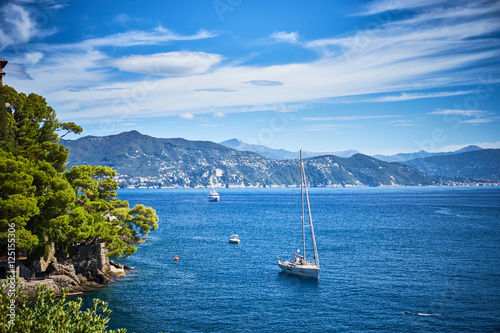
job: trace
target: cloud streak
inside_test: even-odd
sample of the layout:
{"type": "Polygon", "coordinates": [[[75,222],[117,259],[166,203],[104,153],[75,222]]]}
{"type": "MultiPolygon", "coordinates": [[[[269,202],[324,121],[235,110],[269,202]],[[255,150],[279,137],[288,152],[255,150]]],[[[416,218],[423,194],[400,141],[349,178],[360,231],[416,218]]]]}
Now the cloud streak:
{"type": "Polygon", "coordinates": [[[474,90],[461,90],[459,91],[446,91],[442,92],[420,93],[406,93],[404,92],[398,95],[383,96],[373,99],[365,100],[365,102],[388,102],[403,101],[419,99],[434,98],[455,96],[471,94],[474,93],[474,90]]]}
{"type": "Polygon", "coordinates": [[[417,9],[426,7],[431,6],[437,6],[437,5],[450,3],[452,1],[444,0],[380,0],[378,1],[374,1],[367,5],[364,11],[356,14],[362,16],[367,16],[382,13],[389,11],[396,11],[412,9],[417,9]]]}
{"type": "Polygon", "coordinates": [[[500,119],[500,116],[494,116],[495,113],[485,110],[473,110],[451,109],[438,109],[435,111],[427,113],[429,115],[441,115],[445,117],[450,116],[459,117],[464,119],[459,122],[462,124],[470,124],[474,125],[483,124],[494,122],[500,119]],[[471,119],[465,119],[466,118],[473,118],[471,119]]]}
{"type": "Polygon", "coordinates": [[[496,121],[500,119],[500,117],[490,117],[488,118],[482,118],[472,119],[461,121],[461,123],[468,124],[479,124],[488,123],[496,121]]]}
{"type": "Polygon", "coordinates": [[[270,38],[277,42],[293,43],[297,43],[299,38],[298,34],[297,32],[293,32],[289,33],[281,31],[282,32],[275,32],[270,35],[270,38]]]}
{"type": "Polygon", "coordinates": [[[301,120],[306,121],[349,121],[364,120],[375,119],[394,118],[398,118],[403,116],[401,115],[367,115],[363,116],[349,116],[327,117],[305,117],[301,118],[301,120]]]}
{"type": "Polygon", "coordinates": [[[255,86],[279,86],[283,85],[283,82],[267,80],[251,80],[246,82],[244,82],[255,86]]]}
{"type": "Polygon", "coordinates": [[[191,52],[184,51],[180,52],[172,52],[147,55],[135,55],[114,59],[110,59],[103,61],[105,65],[118,68],[120,71],[154,75],[189,75],[206,73],[212,69],[212,67],[218,64],[222,61],[222,56],[217,54],[213,54],[201,52],[191,52]]]}
{"type": "Polygon", "coordinates": [[[189,120],[193,120],[195,118],[194,114],[187,112],[183,112],[178,114],[179,118],[189,120]]]}
{"type": "Polygon", "coordinates": [[[173,32],[160,26],[159,26],[151,31],[130,31],[128,32],[115,34],[99,38],[88,39],[80,43],[72,46],[91,47],[95,48],[100,47],[126,47],[142,45],[159,45],[175,41],[183,41],[196,40],[217,37],[215,33],[202,30],[193,35],[180,35],[173,32]]]}
{"type": "Polygon", "coordinates": [[[439,115],[450,116],[450,115],[454,116],[473,117],[473,116],[478,117],[483,116],[489,113],[488,111],[484,110],[477,110],[447,109],[438,109],[438,110],[431,112],[430,112],[426,114],[433,115],[439,115]]]}

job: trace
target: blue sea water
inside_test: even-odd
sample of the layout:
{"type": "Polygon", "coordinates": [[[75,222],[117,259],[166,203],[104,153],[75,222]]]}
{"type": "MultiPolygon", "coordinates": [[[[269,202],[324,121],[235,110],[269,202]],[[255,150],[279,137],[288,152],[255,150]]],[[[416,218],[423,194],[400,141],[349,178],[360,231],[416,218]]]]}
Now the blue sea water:
{"type": "Polygon", "coordinates": [[[299,189],[220,189],[221,202],[208,203],[208,191],[200,189],[119,190],[119,198],[132,204],[141,203],[155,208],[160,218],[158,230],[150,233],[147,240],[132,257],[120,261],[136,268],[132,273],[104,288],[84,296],[87,305],[94,296],[108,302],[112,311],[110,328],[127,328],[129,332],[365,332],[500,332],[500,188],[423,187],[419,188],[314,188],[309,191],[321,269],[319,281],[306,280],[281,273],[275,258],[290,259],[293,252],[302,247],[299,189]],[[242,241],[239,245],[229,244],[228,239],[232,233],[238,233],[242,241]]]}

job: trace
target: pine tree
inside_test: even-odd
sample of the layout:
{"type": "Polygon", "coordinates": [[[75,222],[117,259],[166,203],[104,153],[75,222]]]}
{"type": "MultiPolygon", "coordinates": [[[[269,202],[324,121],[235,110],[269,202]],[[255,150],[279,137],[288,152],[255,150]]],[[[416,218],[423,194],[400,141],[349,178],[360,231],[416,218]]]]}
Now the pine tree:
{"type": "Polygon", "coordinates": [[[83,129],[74,123],[62,123],[57,120],[55,110],[47,105],[44,98],[36,94],[24,95],[5,85],[0,87],[0,245],[7,244],[8,223],[16,223],[17,249],[36,256],[42,254],[47,244],[55,243],[58,251],[67,252],[68,248],[74,244],[84,242],[88,243],[105,242],[112,256],[125,257],[134,253],[137,248],[132,245],[138,242],[152,230],[158,228],[158,218],[153,208],[138,205],[130,210],[128,202],[117,200],[118,183],[112,178],[117,174],[112,168],[101,166],[79,166],[65,172],[68,150],[59,143],[60,138],[69,133],[80,133],[83,129]],[[62,136],[57,135],[61,131],[65,131],[62,136]]]}

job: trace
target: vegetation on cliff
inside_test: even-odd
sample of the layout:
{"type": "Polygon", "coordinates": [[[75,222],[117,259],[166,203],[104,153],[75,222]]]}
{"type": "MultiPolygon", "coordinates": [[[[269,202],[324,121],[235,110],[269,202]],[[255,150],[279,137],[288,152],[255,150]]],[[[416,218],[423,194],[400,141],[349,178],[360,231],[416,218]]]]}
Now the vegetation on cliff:
{"type": "Polygon", "coordinates": [[[116,199],[118,184],[113,178],[117,173],[109,167],[95,166],[74,166],[67,172],[66,167],[68,151],[58,140],[69,132],[80,133],[83,129],[74,123],[62,123],[57,120],[55,110],[47,105],[44,98],[35,94],[25,95],[8,86],[0,86],[0,247],[6,247],[8,224],[14,222],[16,231],[16,250],[25,252],[32,257],[41,256],[51,243],[55,243],[57,251],[65,253],[71,245],[86,243],[106,243],[112,257],[125,257],[135,252],[134,243],[158,227],[158,218],[153,208],[140,205],[130,208],[128,202],[116,199]]]}

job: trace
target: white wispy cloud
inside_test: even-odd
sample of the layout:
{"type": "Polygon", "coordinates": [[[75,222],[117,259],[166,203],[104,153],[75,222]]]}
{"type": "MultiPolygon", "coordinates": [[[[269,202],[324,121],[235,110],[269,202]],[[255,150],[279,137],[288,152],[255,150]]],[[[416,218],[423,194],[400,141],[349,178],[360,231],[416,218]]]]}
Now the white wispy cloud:
{"type": "Polygon", "coordinates": [[[391,121],[387,122],[393,126],[398,127],[411,127],[415,126],[415,124],[408,120],[393,120],[391,121]]]}
{"type": "Polygon", "coordinates": [[[233,92],[237,90],[228,89],[224,88],[197,88],[199,89],[195,89],[195,91],[216,92],[222,92],[226,93],[229,92],[233,92]]]}
{"type": "Polygon", "coordinates": [[[484,110],[474,110],[452,109],[437,109],[434,111],[426,114],[431,115],[452,116],[462,118],[458,123],[464,124],[468,124],[475,125],[489,123],[499,120],[500,118],[499,116],[495,116],[494,117],[495,113],[490,111],[484,110]],[[470,117],[472,119],[466,119],[470,117]]]}
{"type": "Polygon", "coordinates": [[[218,111],[220,112],[215,112],[213,115],[214,118],[222,118],[226,116],[227,115],[223,112],[218,111]]]}
{"type": "Polygon", "coordinates": [[[200,124],[196,126],[200,127],[204,127],[206,128],[215,127],[219,127],[219,125],[215,124],[200,124]]]}
{"type": "Polygon", "coordinates": [[[283,82],[278,81],[266,80],[251,80],[244,83],[246,83],[251,84],[257,86],[279,86],[283,85],[283,82]]]}
{"type": "Polygon", "coordinates": [[[300,118],[301,120],[308,121],[347,121],[364,120],[373,119],[394,118],[398,118],[403,116],[401,115],[361,115],[357,116],[348,116],[326,117],[304,117],[300,118]]]}
{"type": "Polygon", "coordinates": [[[429,6],[436,6],[452,2],[448,0],[380,0],[378,1],[374,1],[367,5],[363,11],[356,15],[368,16],[389,11],[395,11],[411,9],[422,8],[429,6]]]}
{"type": "Polygon", "coordinates": [[[278,42],[295,43],[297,43],[299,37],[297,32],[293,32],[289,33],[281,31],[279,32],[275,32],[270,35],[270,38],[278,42]]]}
{"type": "Polygon", "coordinates": [[[452,91],[424,93],[407,93],[403,92],[397,95],[392,95],[379,97],[373,99],[365,100],[365,102],[387,102],[402,101],[418,99],[433,98],[446,97],[464,95],[470,94],[474,93],[474,90],[461,90],[457,91],[452,91]]]}
{"type": "Polygon", "coordinates": [[[0,6],[0,51],[1,51],[8,47],[13,47],[27,43],[32,39],[50,35],[56,32],[56,29],[42,26],[36,19],[41,19],[32,8],[26,6],[22,6],[22,2],[13,2],[5,1],[0,6]]]}
{"type": "Polygon", "coordinates": [[[183,112],[178,114],[179,118],[189,120],[193,120],[195,118],[194,114],[193,114],[189,112],[183,112]]]}
{"type": "Polygon", "coordinates": [[[64,4],[65,5],[61,4],[54,4],[56,5],[52,5],[48,7],[49,9],[54,10],[58,10],[66,7],[68,5],[64,4]]]}
{"type": "Polygon", "coordinates": [[[72,46],[89,47],[112,47],[110,46],[119,47],[127,47],[141,45],[158,45],[174,41],[179,41],[196,40],[210,38],[217,36],[215,33],[204,30],[201,30],[197,33],[193,35],[180,35],[173,32],[160,26],[150,31],[130,31],[97,38],[89,39],[72,46]]]}
{"type": "Polygon", "coordinates": [[[498,12],[500,9],[500,2],[496,1],[488,2],[489,1],[466,2],[459,2],[457,3],[451,2],[452,11],[449,7],[441,7],[433,6],[416,16],[404,20],[405,24],[414,24],[429,21],[448,19],[469,19],[473,17],[498,12]]]}
{"type": "Polygon", "coordinates": [[[29,65],[36,65],[43,57],[44,56],[43,53],[39,52],[29,52],[24,55],[25,57],[25,63],[29,65]]]}
{"type": "MultiPolygon", "coordinates": [[[[391,63],[405,61],[412,59],[421,58],[433,55],[439,58],[449,58],[451,54],[439,54],[443,52],[453,52],[453,56],[460,55],[459,60],[468,56],[473,51],[484,52],[479,58],[492,58],[496,52],[489,55],[484,53],[486,49],[498,44],[498,40],[485,39],[469,40],[471,38],[487,35],[499,30],[500,26],[499,21],[494,17],[487,17],[466,22],[445,22],[438,24],[428,22],[421,24],[408,24],[403,20],[380,26],[376,29],[357,32],[353,35],[344,37],[320,39],[308,42],[305,46],[318,51],[329,57],[343,57],[346,61],[357,62],[363,61],[364,66],[382,65],[387,66],[391,63]]],[[[470,58],[467,62],[474,60],[470,58]]],[[[459,65],[455,63],[453,67],[459,65]]]]}
{"type": "Polygon", "coordinates": [[[500,117],[489,117],[487,118],[480,118],[465,120],[461,121],[461,123],[466,124],[477,124],[490,123],[495,121],[499,121],[500,117]]]}
{"type": "Polygon", "coordinates": [[[112,21],[122,25],[124,25],[131,21],[131,17],[128,14],[122,13],[118,14],[112,19],[112,21]]]}
{"type": "Polygon", "coordinates": [[[467,117],[480,117],[490,113],[489,111],[483,110],[473,110],[453,109],[436,109],[435,111],[429,112],[426,114],[433,115],[443,115],[447,116],[449,115],[467,117]]]}
{"type": "Polygon", "coordinates": [[[223,57],[220,55],[201,52],[196,52],[182,51],[180,52],[173,52],[144,55],[135,55],[114,59],[109,59],[102,61],[105,65],[118,68],[121,71],[155,75],[187,75],[207,73],[212,67],[220,63],[223,57]]]}
{"type": "Polygon", "coordinates": [[[338,128],[343,128],[344,126],[337,125],[333,124],[316,124],[314,125],[306,128],[302,130],[305,131],[336,131],[340,129],[338,128]]]}

